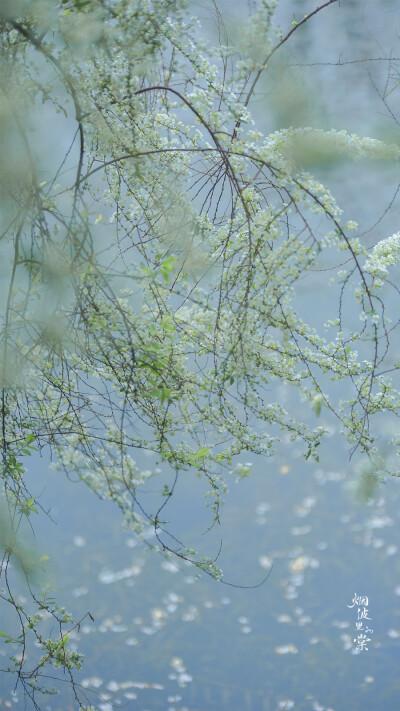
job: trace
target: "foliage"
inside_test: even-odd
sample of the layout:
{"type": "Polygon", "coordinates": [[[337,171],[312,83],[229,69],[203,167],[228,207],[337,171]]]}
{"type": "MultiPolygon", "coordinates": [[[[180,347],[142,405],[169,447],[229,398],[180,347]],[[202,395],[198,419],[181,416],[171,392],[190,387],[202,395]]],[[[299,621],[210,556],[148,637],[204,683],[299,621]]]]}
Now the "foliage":
{"type": "MultiPolygon", "coordinates": [[[[55,466],[74,472],[101,497],[116,501],[128,525],[139,534],[150,521],[161,546],[220,580],[222,575],[214,560],[202,558],[169,534],[162,516],[181,473],[190,469],[208,481],[207,502],[217,523],[227,479],[249,473],[237,459],[244,451],[270,456],[283,434],[303,442],[305,458],[316,458],[326,428],[311,426],[286,410],[280,400],[270,401],[274,383],[281,382],[296,390],[317,416],[326,408],[337,419],[348,442],[372,458],[378,456],[373,414],[399,411],[398,362],[393,362],[389,336],[395,327],[386,310],[391,267],[400,257],[399,234],[383,240],[370,253],[358,235],[355,221],[344,222],[331,191],[311,175],[304,165],[311,146],[317,154],[398,161],[399,147],[342,131],[288,128],[265,136],[255,128],[249,109],[258,81],[276,51],[306,22],[336,0],[330,0],[283,33],[273,25],[274,3],[263,0],[243,31],[240,52],[228,44],[211,51],[199,39],[197,19],[185,16],[183,4],[174,0],[18,0],[1,6],[1,130],[5,147],[1,177],[2,261],[1,408],[3,490],[10,516],[12,536],[22,519],[38,512],[38,506],[25,487],[23,457],[31,453],[33,441],[40,451],[51,447],[55,466]],[[319,331],[300,310],[298,284],[320,268],[332,268],[339,254],[342,268],[333,279],[331,301],[338,304],[319,331]],[[141,485],[162,470],[145,471],[133,459],[136,450],[155,451],[158,465],[171,476],[157,511],[147,511],[140,500],[141,485]],[[47,147],[50,124],[61,144],[55,161],[47,147]]],[[[68,631],[76,626],[63,609],[31,592],[38,611],[32,615],[15,603],[6,573],[16,545],[4,544],[2,598],[13,606],[23,630],[18,640],[4,633],[7,641],[23,645],[11,668],[32,700],[46,665],[62,666],[69,674],[82,663],[79,653],[67,650],[68,631]],[[24,649],[32,632],[44,653],[33,670],[26,671],[24,649]],[[39,631],[44,611],[57,620],[58,634],[51,640],[39,631]]],[[[393,438],[394,452],[398,454],[400,440],[393,438]]],[[[387,466],[396,475],[395,461],[387,466]]]]}

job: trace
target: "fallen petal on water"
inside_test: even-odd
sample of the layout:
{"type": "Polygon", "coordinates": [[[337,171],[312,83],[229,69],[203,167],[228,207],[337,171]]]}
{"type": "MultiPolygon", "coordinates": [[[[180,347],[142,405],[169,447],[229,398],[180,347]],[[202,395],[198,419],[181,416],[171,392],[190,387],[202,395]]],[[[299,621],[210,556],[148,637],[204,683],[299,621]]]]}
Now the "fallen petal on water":
{"type": "Polygon", "coordinates": [[[290,654],[288,653],[294,654],[298,653],[298,650],[295,645],[291,644],[287,644],[289,645],[285,645],[276,647],[274,651],[278,654],[290,654]]]}
{"type": "Polygon", "coordinates": [[[308,556],[304,555],[301,555],[289,563],[289,567],[292,572],[299,572],[304,570],[309,564],[309,560],[308,556]]]}
{"type": "Polygon", "coordinates": [[[386,555],[389,556],[396,554],[398,549],[396,545],[392,544],[386,548],[386,555]]]}
{"type": "Polygon", "coordinates": [[[163,619],[166,615],[165,611],[163,609],[159,608],[153,608],[151,612],[151,617],[152,615],[153,619],[163,619]]]}
{"type": "Polygon", "coordinates": [[[184,686],[185,688],[186,684],[191,682],[192,680],[192,676],[186,673],[180,673],[178,677],[178,685],[183,688],[184,686]]]}
{"type": "Polygon", "coordinates": [[[128,538],[125,542],[127,546],[127,547],[132,548],[136,547],[138,544],[137,540],[133,538],[128,538]]]}
{"type": "Polygon", "coordinates": [[[371,518],[368,522],[367,526],[370,528],[382,528],[384,527],[393,525],[393,520],[389,517],[384,515],[382,516],[378,516],[376,515],[371,518]]]}
{"type": "Polygon", "coordinates": [[[76,534],[73,538],[73,542],[75,546],[80,547],[84,547],[86,544],[86,540],[83,536],[77,535],[76,534]]]}
{"type": "Polygon", "coordinates": [[[147,635],[150,636],[156,633],[157,629],[153,627],[141,627],[140,630],[142,633],[147,635]]]}
{"type": "Polygon", "coordinates": [[[199,615],[198,609],[195,606],[191,605],[188,610],[183,613],[182,618],[183,621],[188,622],[195,620],[199,615]]]}
{"type": "Polygon", "coordinates": [[[259,565],[264,568],[266,569],[270,569],[273,563],[273,559],[265,555],[261,555],[259,558],[259,565]]]}
{"type": "Polygon", "coordinates": [[[99,575],[99,581],[104,584],[110,584],[120,580],[126,579],[141,574],[141,567],[137,566],[132,566],[132,567],[113,572],[114,571],[106,570],[102,571],[99,575]]]}
{"type": "Polygon", "coordinates": [[[120,687],[119,688],[119,684],[116,681],[112,680],[107,684],[106,688],[110,691],[113,692],[114,692],[118,691],[120,687]]]}
{"type": "Polygon", "coordinates": [[[400,631],[393,629],[389,629],[387,633],[389,637],[393,639],[398,638],[400,637],[400,631]]]}
{"type": "Polygon", "coordinates": [[[305,535],[311,532],[312,528],[309,524],[308,526],[298,527],[292,527],[291,530],[291,534],[294,535],[305,535]]]}
{"type": "Polygon", "coordinates": [[[94,676],[92,677],[83,679],[81,683],[83,687],[87,687],[98,688],[103,684],[103,680],[98,677],[94,676]]]}
{"type": "Polygon", "coordinates": [[[292,622],[292,620],[290,616],[286,614],[282,614],[278,616],[277,621],[280,623],[288,623],[292,622]]]}
{"type": "Polygon", "coordinates": [[[255,514],[258,516],[262,516],[268,511],[271,509],[271,505],[265,502],[260,502],[257,506],[255,510],[255,514]]]}
{"type": "Polygon", "coordinates": [[[332,626],[342,629],[348,628],[350,623],[346,621],[341,621],[334,619],[331,624],[332,624],[332,626]]]}
{"type": "Polygon", "coordinates": [[[177,573],[179,570],[179,566],[174,563],[170,561],[163,561],[161,565],[162,568],[167,571],[173,573],[177,573]]]}
{"type": "Polygon", "coordinates": [[[173,657],[171,660],[170,665],[175,669],[178,671],[185,671],[185,668],[183,663],[183,659],[177,657],[173,657]]]}

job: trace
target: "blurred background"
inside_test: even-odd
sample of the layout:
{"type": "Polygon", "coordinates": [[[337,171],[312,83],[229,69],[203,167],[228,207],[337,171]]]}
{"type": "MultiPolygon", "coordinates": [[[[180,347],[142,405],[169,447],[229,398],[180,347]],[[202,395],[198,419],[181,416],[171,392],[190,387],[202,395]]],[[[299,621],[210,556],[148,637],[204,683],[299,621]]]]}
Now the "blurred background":
{"type": "MultiPolygon", "coordinates": [[[[207,531],[211,520],[204,503],[205,485],[187,471],[181,476],[174,496],[164,511],[171,532],[188,545],[217,556],[226,584],[217,583],[175,558],[166,558],[150,548],[154,542],[150,530],[142,543],[121,527],[121,514],[108,502],[97,499],[84,485],[50,469],[47,459],[34,458],[27,482],[31,491],[51,517],[40,516],[35,524],[35,548],[50,557],[44,573],[54,591],[78,619],[90,612],[72,641],[87,657],[79,679],[91,702],[102,711],[120,707],[140,711],[275,711],[292,708],[298,711],[396,711],[400,706],[400,599],[399,480],[395,477],[383,483],[356,453],[352,458],[335,425],[322,410],[319,423],[330,430],[317,462],[305,462],[302,450],[284,440],[274,458],[250,458],[252,476],[238,482],[232,474],[220,527],[207,531]],[[357,651],[357,606],[351,606],[355,595],[367,596],[371,631],[367,650],[357,651]]],[[[274,56],[267,72],[260,80],[250,106],[258,128],[266,133],[290,126],[341,129],[399,144],[398,68],[400,20],[397,1],[341,0],[302,26],[274,56]]],[[[329,185],[347,219],[357,221],[361,237],[369,246],[399,229],[398,166],[390,163],[352,162],[306,149],[300,157],[310,171],[329,185]]],[[[245,20],[254,7],[252,2],[225,0],[217,3],[229,43],[240,45],[245,20]]],[[[304,308],[324,317],[332,294],[325,289],[327,274],[319,272],[299,295],[304,308]]],[[[283,31],[316,7],[311,2],[288,0],[278,3],[276,18],[283,31]]],[[[201,18],[204,34],[211,42],[219,35],[214,5],[193,2],[192,11],[201,18]]],[[[8,674],[0,676],[0,708],[23,708],[24,700],[8,674]]],[[[48,711],[67,711],[77,707],[67,684],[60,680],[58,696],[43,698],[42,708],[48,711]]],[[[142,499],[160,497],[162,486],[155,480],[144,487],[142,499]]],[[[286,403],[292,396],[283,385],[271,397],[286,403]]],[[[136,462],[147,469],[155,464],[144,456],[136,462]]],[[[59,136],[50,133],[48,141],[56,146],[59,136]]],[[[3,667],[9,650],[2,644],[3,667]]],[[[290,401],[291,407],[300,411],[301,404],[290,401]]],[[[26,594],[20,582],[21,603],[26,594]]]]}

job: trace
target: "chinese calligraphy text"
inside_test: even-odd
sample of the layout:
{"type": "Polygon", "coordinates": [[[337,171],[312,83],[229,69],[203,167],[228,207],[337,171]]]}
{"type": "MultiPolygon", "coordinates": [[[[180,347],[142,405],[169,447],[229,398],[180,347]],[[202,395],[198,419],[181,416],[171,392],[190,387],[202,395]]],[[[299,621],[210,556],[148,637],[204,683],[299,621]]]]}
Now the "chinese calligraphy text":
{"type": "Polygon", "coordinates": [[[346,606],[350,608],[357,608],[357,619],[355,623],[355,628],[357,635],[352,641],[357,644],[356,651],[368,651],[368,647],[367,645],[372,639],[367,635],[373,634],[373,630],[369,627],[368,622],[372,619],[369,615],[368,604],[368,596],[358,595],[355,593],[351,604],[346,606]]]}

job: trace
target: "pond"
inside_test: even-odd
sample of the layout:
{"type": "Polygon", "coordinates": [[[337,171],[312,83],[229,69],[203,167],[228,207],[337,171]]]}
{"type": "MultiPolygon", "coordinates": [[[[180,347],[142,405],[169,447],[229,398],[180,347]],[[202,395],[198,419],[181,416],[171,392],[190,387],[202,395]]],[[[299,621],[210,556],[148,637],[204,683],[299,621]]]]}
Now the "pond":
{"type": "MultiPolygon", "coordinates": [[[[254,462],[252,477],[231,485],[221,530],[203,536],[206,525],[198,481],[181,481],[174,505],[184,511],[180,524],[171,529],[187,542],[218,552],[220,535],[223,543],[219,561],[227,581],[234,585],[256,586],[270,570],[269,578],[259,587],[243,588],[220,584],[208,578],[197,579],[194,570],[172,558],[166,559],[121,529],[119,513],[58,473],[37,470],[32,488],[43,491],[41,501],[58,525],[43,524],[37,528],[37,545],[50,556],[52,588],[62,589],[62,596],[77,619],[90,612],[95,621],[86,618],[74,642],[87,657],[79,680],[101,711],[120,706],[145,711],[156,709],[203,711],[228,708],[234,711],[288,709],[338,711],[397,707],[400,692],[398,676],[400,625],[399,501],[400,481],[393,479],[381,484],[368,504],[360,503],[356,491],[360,477],[333,435],[321,456],[324,465],[310,464],[289,447],[271,460],[254,462]],[[354,595],[368,597],[369,638],[368,649],[359,650],[355,641],[358,603],[354,595]]],[[[64,711],[74,707],[70,691],[61,688],[60,696],[43,701],[45,710],[64,711]]],[[[22,697],[10,695],[10,679],[2,675],[1,708],[20,707],[22,697]]]]}
{"type": "MultiPolygon", "coordinates": [[[[400,708],[400,518],[400,480],[394,478],[378,484],[370,498],[363,496],[363,459],[352,457],[332,422],[321,414],[321,425],[327,424],[331,434],[321,448],[320,463],[304,461],[304,452],[284,440],[274,458],[250,458],[252,475],[242,481],[228,480],[229,493],[222,511],[222,525],[207,531],[211,520],[204,505],[204,487],[194,476],[184,472],[167,512],[171,532],[186,544],[217,556],[226,584],[219,584],[173,557],[163,557],[150,547],[154,542],[150,531],[143,542],[121,528],[121,514],[108,502],[99,500],[83,486],[49,469],[49,461],[36,459],[27,484],[52,519],[41,516],[35,526],[35,546],[51,557],[47,566],[52,587],[78,620],[90,612],[70,640],[87,658],[78,678],[89,699],[101,711],[120,707],[137,711],[279,711],[371,711],[400,708]],[[359,621],[369,628],[366,648],[357,643],[359,621]]],[[[394,42],[396,24],[392,20],[396,3],[347,2],[322,14],[291,46],[292,63],[309,62],[308,84],[313,90],[300,97],[304,117],[328,127],[344,128],[379,137],[388,130],[372,80],[386,71],[380,63],[369,83],[367,65],[361,61],[356,67],[318,67],[316,63],[379,55],[381,41],[394,42]]],[[[348,219],[357,219],[370,244],[398,227],[399,206],[395,199],[388,214],[384,212],[397,187],[394,167],[354,166],[316,166],[319,177],[325,175],[348,219]]],[[[276,93],[272,109],[264,110],[269,87],[265,83],[255,110],[273,129],[288,124],[288,108],[276,93]]],[[[25,707],[20,691],[13,693],[12,677],[0,675],[0,709],[25,707]]],[[[61,683],[59,696],[42,699],[45,711],[68,711],[77,707],[68,685],[61,683]]],[[[321,272],[299,296],[305,306],[312,306],[326,277],[321,272]]],[[[277,10],[285,27],[301,4],[294,0],[277,10]]],[[[148,484],[144,497],[160,496],[156,481],[148,484]]],[[[195,8],[207,23],[208,10],[195,8]]],[[[230,4],[243,13],[245,3],[230,4]]],[[[230,17],[221,5],[225,22],[230,17]]],[[[8,656],[3,644],[0,654],[8,656]]],[[[282,400],[289,396],[281,389],[282,400]]]]}

